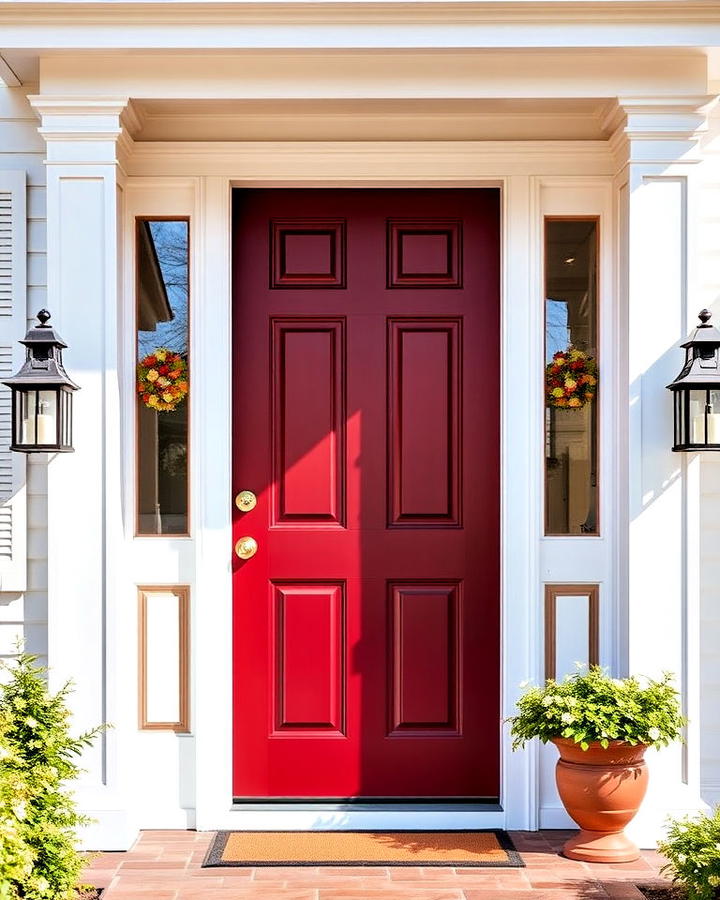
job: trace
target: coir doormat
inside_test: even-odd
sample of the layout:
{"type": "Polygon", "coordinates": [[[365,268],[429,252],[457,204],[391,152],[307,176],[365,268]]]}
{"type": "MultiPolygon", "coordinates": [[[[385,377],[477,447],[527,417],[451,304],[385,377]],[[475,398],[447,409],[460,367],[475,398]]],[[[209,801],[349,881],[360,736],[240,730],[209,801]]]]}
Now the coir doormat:
{"type": "Polygon", "coordinates": [[[203,863],[203,867],[232,866],[411,866],[520,867],[525,866],[508,834],[502,830],[484,831],[417,831],[397,830],[393,831],[221,831],[216,834],[203,863]]]}

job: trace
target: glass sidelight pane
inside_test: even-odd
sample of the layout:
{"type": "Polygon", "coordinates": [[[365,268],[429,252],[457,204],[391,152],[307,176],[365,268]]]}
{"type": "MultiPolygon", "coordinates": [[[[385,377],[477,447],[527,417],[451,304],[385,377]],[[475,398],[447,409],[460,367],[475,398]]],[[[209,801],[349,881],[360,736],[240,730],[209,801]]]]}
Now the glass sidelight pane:
{"type": "Polygon", "coordinates": [[[598,500],[598,423],[597,396],[600,375],[597,366],[597,280],[598,224],[596,219],[546,219],[545,226],[545,533],[549,535],[597,535],[599,531],[598,500]]]}
{"type": "Polygon", "coordinates": [[[175,535],[188,533],[188,474],[189,372],[189,222],[185,219],[139,219],[137,223],[137,357],[136,380],[137,404],[137,535],[175,535]]]}

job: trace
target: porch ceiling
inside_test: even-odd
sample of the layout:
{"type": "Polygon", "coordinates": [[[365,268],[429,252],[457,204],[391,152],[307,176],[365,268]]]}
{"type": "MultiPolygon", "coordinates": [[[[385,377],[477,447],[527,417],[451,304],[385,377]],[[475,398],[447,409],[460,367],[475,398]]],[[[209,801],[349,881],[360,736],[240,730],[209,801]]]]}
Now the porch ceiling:
{"type": "Polygon", "coordinates": [[[132,136],[137,142],[182,141],[286,141],[319,140],[325,141],[390,140],[601,140],[609,137],[603,126],[609,100],[585,99],[446,100],[441,99],[355,100],[158,100],[146,99],[133,101],[134,118],[132,136]]]}

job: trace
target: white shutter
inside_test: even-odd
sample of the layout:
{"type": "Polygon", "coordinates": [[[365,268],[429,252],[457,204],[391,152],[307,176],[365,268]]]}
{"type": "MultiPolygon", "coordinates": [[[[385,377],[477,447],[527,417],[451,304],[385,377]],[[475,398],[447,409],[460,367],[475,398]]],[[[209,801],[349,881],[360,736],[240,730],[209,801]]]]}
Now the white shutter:
{"type": "MultiPolygon", "coordinates": [[[[16,342],[24,336],[26,329],[26,282],[27,278],[26,239],[26,173],[22,171],[0,171],[0,381],[15,372],[24,358],[24,348],[16,342]]],[[[10,389],[0,385],[0,592],[17,592],[26,590],[26,486],[25,481],[26,461],[23,453],[10,453],[11,427],[11,412],[10,389]]]]}

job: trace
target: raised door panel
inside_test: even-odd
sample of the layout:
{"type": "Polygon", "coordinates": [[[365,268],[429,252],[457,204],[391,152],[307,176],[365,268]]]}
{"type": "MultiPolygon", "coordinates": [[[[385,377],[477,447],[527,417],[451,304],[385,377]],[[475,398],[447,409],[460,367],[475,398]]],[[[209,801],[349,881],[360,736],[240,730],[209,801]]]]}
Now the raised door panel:
{"type": "Polygon", "coordinates": [[[343,584],[273,584],[274,602],[275,663],[274,726],[276,735],[291,733],[293,737],[329,735],[343,736],[345,729],[345,595],[343,584]]]}
{"type": "Polygon", "coordinates": [[[462,259],[462,224],[460,220],[436,219],[389,219],[387,227],[387,284],[389,288],[461,288],[463,282],[462,259]]]}
{"type": "Polygon", "coordinates": [[[439,583],[405,582],[391,584],[389,592],[390,614],[391,734],[397,736],[425,733],[459,735],[461,730],[460,720],[461,698],[460,675],[461,657],[460,624],[460,583],[439,583]]]}
{"type": "Polygon", "coordinates": [[[344,288],[346,267],[345,240],[346,227],[343,219],[318,220],[308,219],[290,219],[286,220],[272,220],[271,225],[271,238],[270,285],[272,289],[344,288]]]}
{"type": "Polygon", "coordinates": [[[391,527],[458,527],[461,523],[461,373],[462,328],[460,319],[444,320],[414,320],[390,319],[388,334],[389,351],[388,420],[389,452],[388,518],[391,527]]]}
{"type": "Polygon", "coordinates": [[[274,452],[273,493],[273,526],[343,526],[345,521],[345,347],[343,320],[277,319],[272,321],[272,391],[274,452]]]}

